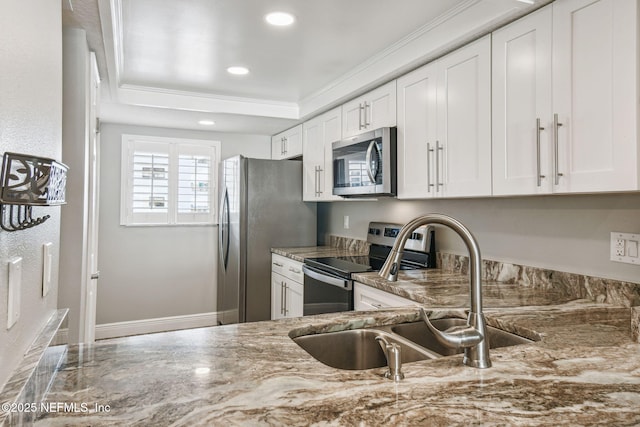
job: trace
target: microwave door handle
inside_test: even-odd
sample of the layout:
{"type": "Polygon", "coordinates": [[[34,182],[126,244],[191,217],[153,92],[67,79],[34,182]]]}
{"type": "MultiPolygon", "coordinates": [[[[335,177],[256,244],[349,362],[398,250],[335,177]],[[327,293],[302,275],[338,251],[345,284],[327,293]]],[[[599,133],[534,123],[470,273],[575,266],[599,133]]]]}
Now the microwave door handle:
{"type": "Polygon", "coordinates": [[[368,176],[371,181],[372,185],[375,185],[376,183],[375,175],[377,174],[377,170],[374,172],[371,167],[371,158],[374,147],[378,152],[375,140],[371,142],[366,153],[365,162],[367,166],[366,168],[368,176]]]}

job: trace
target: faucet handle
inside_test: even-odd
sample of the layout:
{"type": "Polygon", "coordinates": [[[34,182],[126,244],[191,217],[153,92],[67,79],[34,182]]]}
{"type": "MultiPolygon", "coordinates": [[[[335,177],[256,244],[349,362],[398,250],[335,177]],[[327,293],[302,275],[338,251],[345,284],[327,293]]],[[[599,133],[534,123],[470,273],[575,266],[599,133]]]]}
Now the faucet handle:
{"type": "Polygon", "coordinates": [[[422,306],[419,310],[422,319],[441,344],[454,348],[468,348],[476,345],[483,341],[484,337],[480,331],[470,325],[453,327],[445,331],[441,331],[433,326],[428,317],[424,309],[422,306]]]}
{"type": "Polygon", "coordinates": [[[380,345],[384,353],[387,360],[388,369],[385,373],[385,378],[392,379],[397,382],[405,378],[401,370],[402,366],[401,347],[395,343],[389,343],[383,336],[378,336],[375,338],[380,345]]]}

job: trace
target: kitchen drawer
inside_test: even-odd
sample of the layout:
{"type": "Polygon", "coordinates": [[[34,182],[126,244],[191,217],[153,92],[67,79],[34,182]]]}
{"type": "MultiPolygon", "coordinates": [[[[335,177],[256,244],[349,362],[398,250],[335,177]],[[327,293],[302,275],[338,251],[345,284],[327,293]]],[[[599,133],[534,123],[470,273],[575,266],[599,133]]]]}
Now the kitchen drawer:
{"type": "Polygon", "coordinates": [[[272,254],[272,266],[271,268],[272,272],[279,274],[289,279],[298,283],[303,284],[304,280],[304,274],[302,270],[302,263],[280,255],[276,254],[272,254]]]}
{"type": "Polygon", "coordinates": [[[354,285],[354,309],[357,311],[361,311],[376,310],[394,307],[416,306],[420,304],[412,300],[405,298],[356,282],[354,285]]]}

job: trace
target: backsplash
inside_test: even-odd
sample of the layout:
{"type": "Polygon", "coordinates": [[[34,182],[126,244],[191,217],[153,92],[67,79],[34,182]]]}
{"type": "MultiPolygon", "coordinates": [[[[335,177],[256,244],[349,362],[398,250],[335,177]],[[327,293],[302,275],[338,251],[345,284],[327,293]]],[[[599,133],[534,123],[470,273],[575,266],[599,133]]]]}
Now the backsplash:
{"type": "MultiPolygon", "coordinates": [[[[632,283],[577,274],[519,265],[483,259],[482,279],[487,280],[493,280],[501,282],[519,284],[523,286],[538,288],[544,290],[551,289],[579,299],[588,299],[600,303],[607,303],[629,307],[640,306],[640,283],[632,283]]],[[[468,270],[468,257],[439,252],[437,258],[438,267],[447,271],[458,272],[466,274],[468,270]]]]}
{"type": "Polygon", "coordinates": [[[358,253],[368,253],[370,244],[366,241],[361,240],[353,238],[331,235],[330,236],[329,246],[341,249],[352,251],[358,253]]]}
{"type": "MultiPolygon", "coordinates": [[[[496,281],[546,290],[552,290],[577,299],[587,299],[600,303],[606,303],[631,307],[640,306],[640,283],[626,282],[552,270],[483,259],[482,279],[496,281]]],[[[437,252],[437,267],[446,271],[468,274],[468,256],[437,252]]],[[[334,235],[330,235],[330,246],[366,254],[369,248],[369,243],[358,239],[334,235]]],[[[640,330],[640,310],[638,310],[638,327],[640,330]]]]}

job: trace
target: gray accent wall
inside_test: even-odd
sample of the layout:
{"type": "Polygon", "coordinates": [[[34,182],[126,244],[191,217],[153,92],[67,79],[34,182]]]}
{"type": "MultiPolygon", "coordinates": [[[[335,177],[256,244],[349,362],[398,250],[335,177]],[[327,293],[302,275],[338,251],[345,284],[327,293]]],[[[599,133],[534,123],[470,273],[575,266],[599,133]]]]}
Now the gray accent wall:
{"type": "Polygon", "coordinates": [[[120,190],[121,136],[125,134],[212,140],[221,141],[221,159],[238,154],[256,158],[270,158],[270,137],[259,135],[231,134],[111,124],[103,124],[101,130],[99,247],[98,258],[101,275],[98,284],[97,309],[97,325],[101,324],[216,312],[216,298],[217,226],[124,227],[120,225],[120,190]]]}
{"type": "MultiPolygon", "coordinates": [[[[380,199],[376,201],[353,201],[318,204],[318,238],[326,241],[329,234],[365,239],[368,222],[374,220],[404,223],[420,215],[437,212],[453,216],[469,227],[477,239],[484,258],[567,272],[640,283],[640,266],[618,263],[609,261],[609,244],[611,231],[640,233],[640,193],[628,194],[572,195],[417,201],[403,201],[392,199],[380,199]],[[345,214],[350,217],[350,229],[343,228],[345,214]]],[[[439,229],[437,233],[438,250],[466,255],[466,250],[460,239],[451,230],[439,229]]]]}
{"type": "MultiPolygon", "coordinates": [[[[61,159],[62,81],[62,58],[61,7],[60,2],[48,0],[31,0],[23,2],[4,2],[0,20],[0,155],[8,151],[61,159]]],[[[61,207],[35,207],[34,216],[52,215],[48,221],[32,229],[14,232],[0,231],[0,389],[2,388],[30,345],[57,309],[59,247],[61,207]],[[22,257],[22,276],[20,318],[12,328],[7,331],[8,261],[15,257],[22,257]],[[43,252],[42,245],[47,242],[53,243],[53,265],[51,289],[46,297],[42,297],[42,274],[43,252]]]]}

